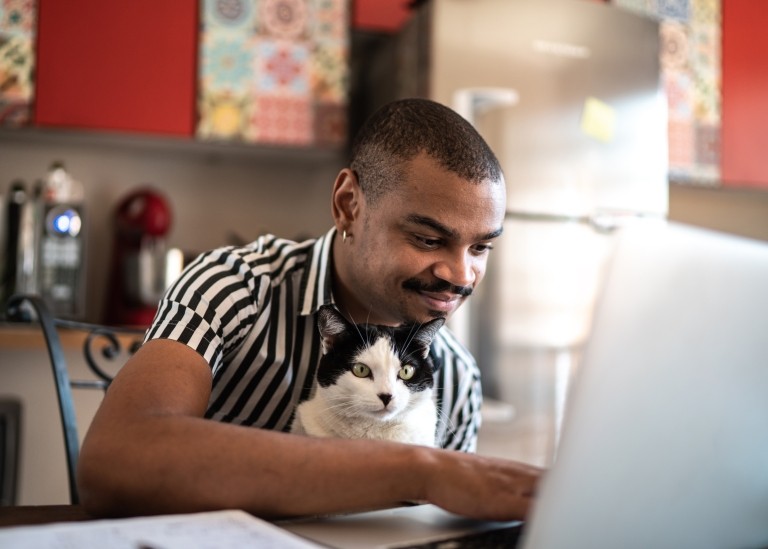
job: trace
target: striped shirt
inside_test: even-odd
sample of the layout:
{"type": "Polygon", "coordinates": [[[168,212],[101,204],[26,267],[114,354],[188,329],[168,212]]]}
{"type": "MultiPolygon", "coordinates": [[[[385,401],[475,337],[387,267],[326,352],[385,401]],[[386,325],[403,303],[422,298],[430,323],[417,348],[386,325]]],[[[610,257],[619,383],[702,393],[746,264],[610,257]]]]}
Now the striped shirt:
{"type": "MultiPolygon", "coordinates": [[[[289,430],[296,405],[309,398],[321,352],[321,343],[315,316],[320,306],[334,302],[331,290],[331,248],[336,229],[331,229],[324,237],[299,243],[267,235],[246,246],[220,248],[203,254],[188,266],[180,277],[165,293],[146,339],[172,339],[184,343],[199,353],[212,367],[213,381],[206,417],[224,422],[285,431],[289,430]]],[[[438,370],[435,379],[435,397],[440,419],[436,438],[440,447],[474,452],[480,423],[481,392],[479,371],[474,359],[445,326],[433,340],[431,354],[438,370]]]]}

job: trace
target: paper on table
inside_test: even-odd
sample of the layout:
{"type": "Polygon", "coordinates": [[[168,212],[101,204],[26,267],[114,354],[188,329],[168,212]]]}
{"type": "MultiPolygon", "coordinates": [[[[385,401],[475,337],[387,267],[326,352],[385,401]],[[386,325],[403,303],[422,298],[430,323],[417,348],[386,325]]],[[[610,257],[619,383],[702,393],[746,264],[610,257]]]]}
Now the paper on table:
{"type": "Polygon", "coordinates": [[[239,547],[257,547],[267,549],[308,549],[322,547],[307,540],[239,510],[227,510],[201,513],[67,523],[60,523],[38,526],[24,526],[0,529],[0,547],[13,547],[17,549],[92,549],[107,547],[114,549],[207,549],[239,547]]]}

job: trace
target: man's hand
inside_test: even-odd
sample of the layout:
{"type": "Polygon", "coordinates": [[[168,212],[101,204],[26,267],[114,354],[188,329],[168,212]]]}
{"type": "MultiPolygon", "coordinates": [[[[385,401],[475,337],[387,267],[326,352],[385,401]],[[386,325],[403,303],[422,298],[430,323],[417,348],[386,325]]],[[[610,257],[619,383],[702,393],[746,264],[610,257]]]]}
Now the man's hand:
{"type": "Polygon", "coordinates": [[[522,520],[528,514],[542,470],[531,465],[505,460],[455,452],[440,450],[433,455],[435,462],[430,474],[425,477],[425,500],[456,514],[479,519],[500,520],[522,520]]]}

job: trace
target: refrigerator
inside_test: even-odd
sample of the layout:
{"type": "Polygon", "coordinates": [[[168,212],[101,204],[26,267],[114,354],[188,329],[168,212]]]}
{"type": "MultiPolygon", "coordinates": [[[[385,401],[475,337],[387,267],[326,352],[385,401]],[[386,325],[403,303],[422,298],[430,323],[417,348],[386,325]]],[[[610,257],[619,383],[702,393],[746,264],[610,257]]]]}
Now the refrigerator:
{"type": "Polygon", "coordinates": [[[500,158],[507,185],[507,211],[504,232],[492,252],[486,277],[470,300],[448,324],[474,354],[481,370],[485,401],[479,450],[547,467],[556,456],[557,442],[570,380],[577,371],[582,350],[589,336],[592,311],[614,240],[627,223],[663,223],[668,211],[667,103],[660,80],[658,22],[603,2],[583,0],[435,0],[420,2],[409,22],[375,57],[369,72],[374,104],[401,97],[429,97],[454,108],[474,124],[500,158]]]}

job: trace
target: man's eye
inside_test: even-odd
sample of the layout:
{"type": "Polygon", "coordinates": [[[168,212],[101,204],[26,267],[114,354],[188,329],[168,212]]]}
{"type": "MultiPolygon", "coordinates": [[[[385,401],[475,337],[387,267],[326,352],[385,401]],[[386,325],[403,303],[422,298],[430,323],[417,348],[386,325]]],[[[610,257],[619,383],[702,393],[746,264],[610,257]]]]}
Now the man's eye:
{"type": "Polygon", "coordinates": [[[483,254],[488,252],[493,249],[493,245],[491,244],[478,244],[473,247],[474,252],[478,254],[483,254]]]}
{"type": "Polygon", "coordinates": [[[423,247],[428,248],[435,248],[439,246],[441,242],[441,239],[427,237],[415,236],[416,241],[423,247]]]}

